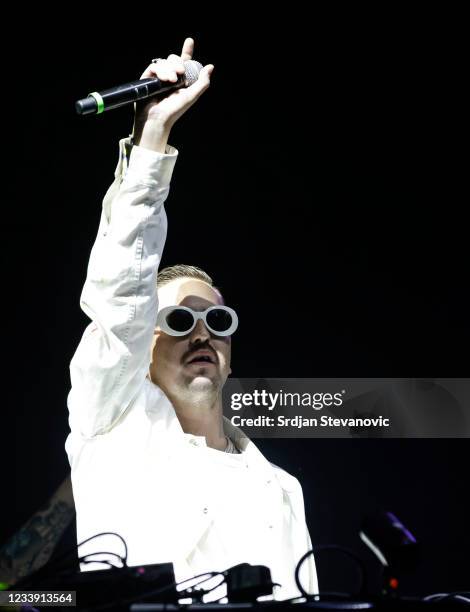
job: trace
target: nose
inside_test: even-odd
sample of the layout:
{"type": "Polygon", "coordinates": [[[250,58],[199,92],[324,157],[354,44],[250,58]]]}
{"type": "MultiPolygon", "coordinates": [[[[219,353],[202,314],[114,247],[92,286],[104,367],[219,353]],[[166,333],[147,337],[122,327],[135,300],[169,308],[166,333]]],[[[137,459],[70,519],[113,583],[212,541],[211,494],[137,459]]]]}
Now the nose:
{"type": "Polygon", "coordinates": [[[189,343],[192,344],[197,343],[201,343],[207,341],[211,336],[203,321],[200,318],[197,322],[195,327],[190,334],[189,339],[189,343]]]}

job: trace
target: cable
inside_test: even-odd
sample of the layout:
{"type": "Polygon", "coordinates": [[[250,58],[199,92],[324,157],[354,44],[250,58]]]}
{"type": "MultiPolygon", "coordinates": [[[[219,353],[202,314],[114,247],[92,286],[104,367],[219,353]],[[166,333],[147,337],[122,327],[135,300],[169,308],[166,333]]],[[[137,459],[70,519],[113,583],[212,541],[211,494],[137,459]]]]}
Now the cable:
{"type": "Polygon", "coordinates": [[[111,564],[108,560],[88,560],[88,557],[91,557],[95,555],[108,555],[116,557],[120,560],[124,567],[125,567],[124,563],[124,559],[119,554],[107,551],[105,552],[93,552],[78,558],[79,563],[103,563],[107,564],[111,567],[118,569],[122,569],[122,567],[111,564]]]}
{"type": "Polygon", "coordinates": [[[364,562],[352,551],[344,547],[336,545],[321,545],[313,548],[302,556],[297,565],[295,571],[295,581],[299,590],[305,598],[309,601],[315,598],[317,602],[320,598],[320,593],[314,593],[310,594],[305,591],[300,581],[300,568],[306,559],[315,552],[325,550],[331,550],[341,552],[353,559],[357,564],[360,570],[360,583],[358,593],[360,596],[365,589],[366,579],[366,574],[364,562]]]}
{"type": "MultiPolygon", "coordinates": [[[[115,532],[101,532],[86,539],[78,544],[76,548],[77,551],[84,544],[98,537],[105,535],[113,535],[119,538],[122,542],[124,546],[125,552],[123,563],[125,567],[127,566],[128,550],[127,544],[123,537],[119,534],[115,532]]],[[[102,554],[114,554],[112,553],[99,553],[102,554]]]]}
{"type": "MultiPolygon", "coordinates": [[[[60,567],[72,554],[76,555],[80,546],[102,535],[114,535],[120,539],[124,544],[125,554],[124,558],[121,557],[122,562],[124,567],[127,567],[127,560],[128,550],[127,545],[123,537],[119,534],[115,532],[102,532],[92,536],[81,542],[74,547],[66,551],[56,558],[34,572],[24,577],[17,581],[16,586],[21,586],[23,587],[35,584],[35,580],[47,578],[51,574],[56,572],[60,567]]],[[[107,554],[116,554],[114,553],[108,552],[107,554]]]]}
{"type": "MultiPolygon", "coordinates": [[[[124,543],[125,555],[123,561],[123,565],[127,567],[127,559],[128,551],[126,542],[122,536],[115,532],[101,532],[90,537],[79,543],[74,547],[65,552],[55,560],[53,564],[50,565],[49,569],[55,568],[59,564],[64,560],[68,558],[72,553],[77,553],[79,548],[84,544],[100,536],[105,535],[114,535],[120,539],[124,543]]],[[[115,554],[113,553],[104,553],[107,554],[115,554]]],[[[46,569],[49,566],[45,566],[46,569]]]]}
{"type": "Polygon", "coordinates": [[[296,566],[295,573],[295,581],[298,588],[302,595],[308,600],[314,595],[306,592],[301,583],[299,577],[300,569],[305,560],[311,555],[313,555],[314,551],[312,548],[311,550],[304,554],[300,559],[296,566]]]}
{"type": "MultiPolygon", "coordinates": [[[[111,562],[104,560],[98,562],[108,566],[109,568],[114,569],[120,569],[122,568],[118,566],[111,563],[111,562]]],[[[95,563],[98,561],[91,560],[87,560],[84,558],[85,559],[80,562],[85,564],[89,563],[95,563]]]]}
{"type": "MultiPolygon", "coordinates": [[[[210,593],[221,586],[225,582],[225,578],[222,573],[219,574],[222,576],[222,580],[217,584],[209,589],[196,589],[195,593],[198,593],[198,601],[202,602],[202,598],[206,595],[210,593]]],[[[216,576],[211,576],[211,577],[204,580],[199,583],[197,583],[196,587],[205,582],[216,576]]],[[[227,596],[225,595],[218,599],[217,601],[219,601],[227,596]]],[[[209,603],[213,603],[215,602],[211,602],[209,603]]]]}
{"type": "Polygon", "coordinates": [[[224,572],[213,571],[211,572],[206,572],[181,581],[177,583],[174,583],[175,587],[180,586],[185,583],[196,579],[204,576],[208,576],[208,578],[200,582],[195,585],[201,584],[212,577],[213,577],[220,574],[224,574],[224,572]]]}
{"type": "MultiPolygon", "coordinates": [[[[233,567],[231,567],[221,572],[214,572],[212,576],[200,582],[195,586],[197,586],[218,575],[222,576],[224,578],[220,582],[209,589],[200,589],[199,600],[200,602],[204,596],[210,593],[221,586],[224,582],[230,571],[233,567]]],[[[275,586],[282,587],[282,584],[270,582],[269,585],[271,588],[275,586]]],[[[208,603],[216,603],[227,597],[226,594],[215,601],[207,602],[208,603]]],[[[235,567],[239,566],[234,566],[235,567]]]]}
{"type": "Polygon", "coordinates": [[[429,595],[423,598],[423,601],[427,601],[431,602],[435,601],[440,603],[441,601],[456,599],[457,601],[461,601],[466,603],[470,603],[470,591],[457,591],[459,592],[443,593],[437,593],[429,595]]]}

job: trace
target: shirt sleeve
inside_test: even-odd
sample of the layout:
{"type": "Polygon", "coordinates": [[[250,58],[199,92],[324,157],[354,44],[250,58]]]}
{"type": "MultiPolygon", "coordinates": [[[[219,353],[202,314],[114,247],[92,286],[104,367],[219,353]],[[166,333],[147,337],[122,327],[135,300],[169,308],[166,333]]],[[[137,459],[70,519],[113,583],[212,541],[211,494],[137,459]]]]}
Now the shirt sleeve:
{"type": "Polygon", "coordinates": [[[91,320],[83,335],[70,364],[71,388],[68,396],[69,422],[72,432],[79,432],[82,437],[89,438],[109,431],[130,405],[144,383],[150,361],[150,351],[158,307],[156,281],[167,232],[167,220],[164,203],[168,195],[171,178],[178,151],[168,145],[164,154],[136,146],[132,147],[129,138],[120,141],[120,156],[113,183],[105,196],[97,236],[91,252],[86,279],[80,298],[80,306],[91,320]]]}

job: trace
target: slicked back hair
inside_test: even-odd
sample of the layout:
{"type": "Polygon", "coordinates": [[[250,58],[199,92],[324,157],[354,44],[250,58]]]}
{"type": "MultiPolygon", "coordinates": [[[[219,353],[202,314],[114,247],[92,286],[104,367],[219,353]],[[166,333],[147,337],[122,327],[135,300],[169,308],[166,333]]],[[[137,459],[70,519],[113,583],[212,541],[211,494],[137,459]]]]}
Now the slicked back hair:
{"type": "Polygon", "coordinates": [[[177,264],[175,265],[164,268],[158,272],[157,279],[157,287],[160,288],[171,281],[182,278],[190,278],[200,280],[207,283],[219,296],[223,304],[224,302],[223,298],[218,288],[214,286],[213,280],[208,274],[198,267],[184,264],[177,264]]]}

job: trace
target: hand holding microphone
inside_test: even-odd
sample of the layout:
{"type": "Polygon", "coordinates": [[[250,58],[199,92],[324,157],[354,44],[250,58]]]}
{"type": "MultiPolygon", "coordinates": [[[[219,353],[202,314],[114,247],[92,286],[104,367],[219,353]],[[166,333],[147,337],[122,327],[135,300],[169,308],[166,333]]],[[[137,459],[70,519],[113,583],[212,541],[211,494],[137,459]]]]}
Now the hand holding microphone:
{"type": "Polygon", "coordinates": [[[167,59],[154,60],[143,73],[139,81],[135,81],[100,93],[96,92],[76,103],[76,109],[79,114],[93,114],[135,102],[135,114],[133,136],[135,144],[151,149],[164,152],[169,133],[174,124],[196,101],[209,86],[214,65],[210,64],[203,67],[192,59],[194,44],[193,38],[186,38],[183,45],[181,56],[170,54],[167,59]],[[170,94],[162,98],[156,94],[170,91],[170,94]]]}
{"type": "MultiPolygon", "coordinates": [[[[179,74],[176,82],[166,82],[154,77],[148,78],[144,78],[127,83],[99,92],[91,92],[88,97],[77,101],[75,105],[77,113],[81,115],[98,114],[159,94],[182,87],[187,87],[194,83],[198,78],[199,74],[203,67],[200,63],[193,60],[184,61],[185,74],[179,74]]],[[[165,61],[160,59],[156,59],[151,62],[165,61]]]]}

